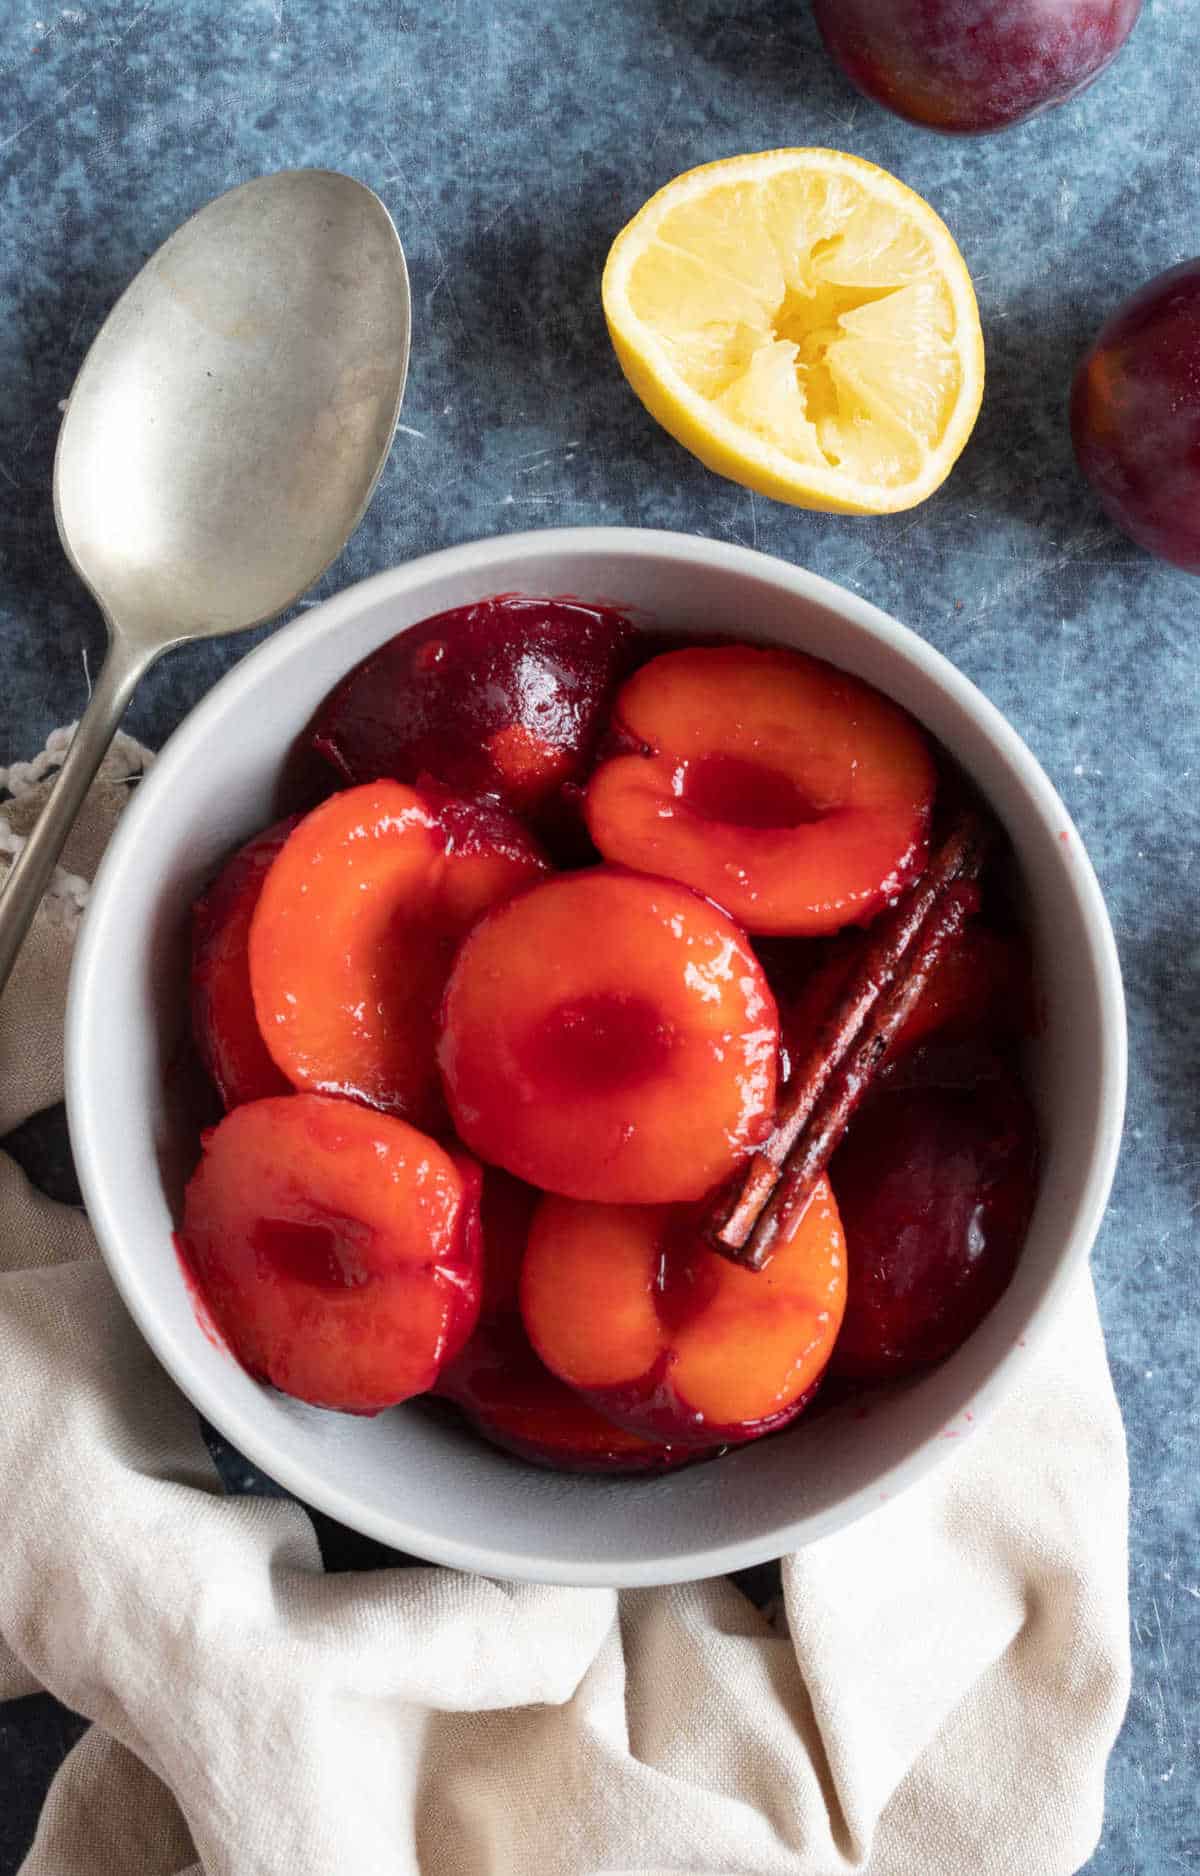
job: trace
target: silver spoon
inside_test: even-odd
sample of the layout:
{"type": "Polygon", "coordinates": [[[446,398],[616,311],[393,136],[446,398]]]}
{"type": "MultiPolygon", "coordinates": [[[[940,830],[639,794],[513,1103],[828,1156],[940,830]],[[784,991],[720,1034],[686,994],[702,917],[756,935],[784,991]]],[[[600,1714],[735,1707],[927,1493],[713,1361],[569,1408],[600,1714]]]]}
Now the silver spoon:
{"type": "Polygon", "coordinates": [[[58,440],[54,478],[55,513],[63,549],[105,616],[109,638],[105,661],[50,796],[0,895],[0,990],[4,986],[77,813],[140,677],[163,652],[188,640],[243,630],[275,618],[303,593],[340,552],[365,511],[391,445],[403,395],[410,338],[410,306],[404,250],[384,204],[364,185],[337,173],[313,169],[279,172],[237,187],[203,207],[152,256],[110,313],[75,380],[58,440]]]}

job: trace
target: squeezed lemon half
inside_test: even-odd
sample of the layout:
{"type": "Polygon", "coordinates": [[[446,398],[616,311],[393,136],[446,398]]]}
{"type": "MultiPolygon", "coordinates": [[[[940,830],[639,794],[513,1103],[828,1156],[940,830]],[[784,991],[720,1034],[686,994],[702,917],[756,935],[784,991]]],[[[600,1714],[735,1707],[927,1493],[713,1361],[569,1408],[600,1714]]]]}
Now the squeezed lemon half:
{"type": "Polygon", "coordinates": [[[616,238],[608,256],[601,292],[609,331],[624,373],[646,408],[673,436],[715,472],[784,502],[815,509],[864,514],[895,512],[919,504],[942,483],[970,435],[983,394],[984,350],[975,295],[966,265],[949,231],[927,202],[889,173],[853,155],[822,149],[792,149],[731,158],[685,172],[652,197],[616,238]]]}

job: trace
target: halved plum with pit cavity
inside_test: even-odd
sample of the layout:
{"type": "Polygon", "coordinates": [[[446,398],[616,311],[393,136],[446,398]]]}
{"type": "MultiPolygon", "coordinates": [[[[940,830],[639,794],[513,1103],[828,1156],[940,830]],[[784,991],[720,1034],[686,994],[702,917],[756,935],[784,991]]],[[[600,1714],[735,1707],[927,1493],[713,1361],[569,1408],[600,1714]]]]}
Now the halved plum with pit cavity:
{"type": "Polygon", "coordinates": [[[521,1310],[532,1345],[546,1365],[607,1417],[646,1437],[701,1446],[746,1441],[781,1427],[802,1410],[830,1359],[842,1318],[846,1292],[846,1263],[838,1207],[824,1179],[788,1239],[762,1273],[739,1268],[696,1239],[693,1214],[660,1207],[604,1206],[547,1197],[535,1214],[521,1274],[521,1310]]]}
{"type": "Polygon", "coordinates": [[[848,1307],[832,1364],[836,1374],[859,1381],[875,1381],[906,1374],[943,1359],[968,1338],[1007,1287],[1021,1250],[1036,1194],[1037,1130],[1030,1104],[1014,1074],[1001,1069],[963,1086],[908,1085],[879,1089],[860,1111],[829,1169],[845,1227],[849,1272],[848,1307]]]}
{"type": "Polygon", "coordinates": [[[291,1086],[268,1052],[256,1019],[250,980],[248,950],[250,925],[267,872],[298,822],[295,816],[260,833],[235,853],[193,906],[191,965],[191,1025],[198,1053],[227,1110],[243,1102],[288,1092],[291,1086]]]}
{"type": "Polygon", "coordinates": [[[850,923],[866,924],[923,866],[936,779],[927,740],[908,714],[873,689],[824,662],[788,650],[736,645],[685,649],[655,658],[628,680],[615,699],[614,728],[625,750],[600,763],[588,786],[585,809],[590,835],[607,860],[688,883],[727,909],[750,933],[821,936],[850,923]]]}
{"type": "Polygon", "coordinates": [[[565,783],[581,778],[591,757],[633,631],[627,620],[611,609],[569,601],[512,596],[495,597],[437,616],[396,636],[348,674],[323,704],[312,725],[312,743],[348,783],[363,783],[385,777],[415,784],[428,774],[460,794],[494,793],[521,813],[537,814],[565,783]]]}
{"type": "Polygon", "coordinates": [[[611,1423],[545,1368],[531,1347],[520,1316],[518,1297],[519,1276],[531,1219],[542,1195],[492,1166],[484,1172],[482,1207],[483,1249],[483,1297],[479,1322],[464,1349],[439,1375],[434,1392],[456,1403],[481,1434],[493,1444],[550,1469],[586,1473],[656,1473],[706,1457],[694,1449],[647,1441],[611,1423]]]}
{"type": "Polygon", "coordinates": [[[444,1362],[460,1351],[477,1318],[480,1285],[479,1168],[464,1155],[455,1157],[401,1120],[332,1097],[302,1094],[242,1104],[205,1135],[202,1161],[187,1187],[180,1246],[226,1339],[249,1373],[306,1402],[359,1414],[372,1414],[430,1388],[444,1362]]]}
{"type": "Polygon", "coordinates": [[[341,792],[309,814],[294,831],[266,877],[250,931],[250,976],[258,1022],[273,1060],[296,1088],[348,1096],[430,1127],[443,1119],[435,1057],[437,1010],[456,947],[481,914],[548,870],[542,852],[522,825],[495,803],[461,801],[429,786],[419,791],[395,782],[382,781],[341,792]]]}
{"type": "Polygon", "coordinates": [[[463,943],[447,985],[439,1057],[448,1102],[458,1132],[473,1153],[546,1190],[615,1203],[655,1203],[699,1198],[731,1171],[769,1131],[775,1102],[778,1022],[774,999],[745,936],[722,911],[676,883],[605,868],[552,878],[486,916],[463,943]]]}

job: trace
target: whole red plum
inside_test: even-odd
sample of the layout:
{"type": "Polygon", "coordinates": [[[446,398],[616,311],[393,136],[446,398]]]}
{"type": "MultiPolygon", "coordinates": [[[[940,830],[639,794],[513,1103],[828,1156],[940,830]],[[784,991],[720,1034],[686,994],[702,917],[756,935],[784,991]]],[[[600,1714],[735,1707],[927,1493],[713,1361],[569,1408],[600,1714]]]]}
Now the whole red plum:
{"type": "Polygon", "coordinates": [[[1199,257],[1172,268],[1144,285],[1111,316],[1079,363],[1071,390],[1070,423],[1077,460],[1111,518],[1140,546],[1187,571],[1200,574],[1200,261],[1199,257]]]}
{"type": "Polygon", "coordinates": [[[826,46],[853,83],[868,96],[912,122],[948,133],[976,133],[1002,129],[1075,95],[1092,82],[1120,50],[1138,18],[1143,0],[813,0],[814,15],[826,46]]]}

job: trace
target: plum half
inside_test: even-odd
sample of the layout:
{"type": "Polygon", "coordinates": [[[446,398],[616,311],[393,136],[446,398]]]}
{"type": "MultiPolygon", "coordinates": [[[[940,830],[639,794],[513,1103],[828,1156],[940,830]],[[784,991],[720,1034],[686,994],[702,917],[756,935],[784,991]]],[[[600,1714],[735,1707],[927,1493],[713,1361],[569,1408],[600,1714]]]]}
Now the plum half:
{"type": "Polygon", "coordinates": [[[704,1446],[747,1441],[785,1425],[803,1409],[828,1362],[841,1324],[846,1294],[846,1260],[837,1205],[827,1180],[823,1180],[764,1273],[738,1268],[694,1237],[694,1218],[671,1208],[597,1205],[546,1197],[535,1215],[521,1274],[521,1308],[530,1340],[546,1365],[608,1418],[647,1438],[704,1446]]]}
{"type": "Polygon", "coordinates": [[[482,1201],[483,1289],[479,1322],[464,1349],[439,1375],[434,1392],[453,1402],[490,1443],[546,1468],[560,1471],[607,1474],[657,1474],[708,1456],[694,1447],[648,1440],[615,1425],[545,1367],[530,1344],[519,1310],[519,1281],[530,1225],[542,1195],[490,1166],[485,1170],[482,1201]]]}
{"type": "Polygon", "coordinates": [[[298,822],[294,816],[257,835],[234,854],[193,907],[190,991],[192,1035],[202,1061],[227,1110],[245,1102],[288,1092],[291,1085],[274,1061],[258,1028],[250,979],[248,950],[250,927],[266,875],[298,822]]]}
{"type": "Polygon", "coordinates": [[[299,1094],[242,1104],[205,1135],[201,1162],[186,1190],[180,1249],[230,1346],[250,1373],[311,1404],[368,1416],[430,1388],[444,1363],[461,1350],[477,1318],[480,1291],[479,1168],[398,1119],[328,1096],[299,1094]]]}
{"type": "Polygon", "coordinates": [[[359,784],[389,778],[412,784],[429,775],[460,795],[493,794],[524,815],[543,815],[565,784],[579,780],[589,762],[633,632],[627,620],[612,609],[571,600],[499,596],[431,618],[392,639],[348,674],[323,703],[310,728],[312,744],[346,783],[359,784]]]}
{"type": "Polygon", "coordinates": [[[266,875],[250,927],[250,979],[258,1023],[273,1060],[293,1086],[352,1097],[426,1127],[443,1120],[435,1055],[438,1006],[457,945],[481,914],[548,870],[541,851],[526,829],[495,802],[464,802],[428,786],[418,790],[387,780],[342,791],[302,819],[266,875]]]}
{"type": "Polygon", "coordinates": [[[993,1069],[958,1085],[923,1084],[920,1074],[875,1092],[857,1116],[830,1169],[845,1228],[850,1273],[846,1314],[834,1356],[833,1371],[848,1380],[880,1381],[914,1372],[945,1358],[971,1334],[1008,1286],[1023,1244],[1036,1192],[1037,1132],[1033,1111],[1014,1073],[993,1069]]]}
{"type": "Polygon", "coordinates": [[[927,740],[909,715],[876,690],[821,660],[780,648],[733,645],[673,650],[651,660],[621,688],[613,709],[618,752],[600,764],[588,787],[585,809],[589,830],[600,852],[610,861],[683,881],[717,902],[753,934],[816,935],[867,922],[923,867],[936,778],[927,740]]]}
{"type": "Polygon", "coordinates": [[[472,1152],[547,1191],[613,1203],[660,1203],[699,1198],[729,1173],[768,1132],[775,1105],[779,1015],[763,972],[743,933],[720,909],[673,882],[602,867],[552,878],[485,916],[462,944],[447,986],[438,1056],[455,1129],[472,1152]]]}

